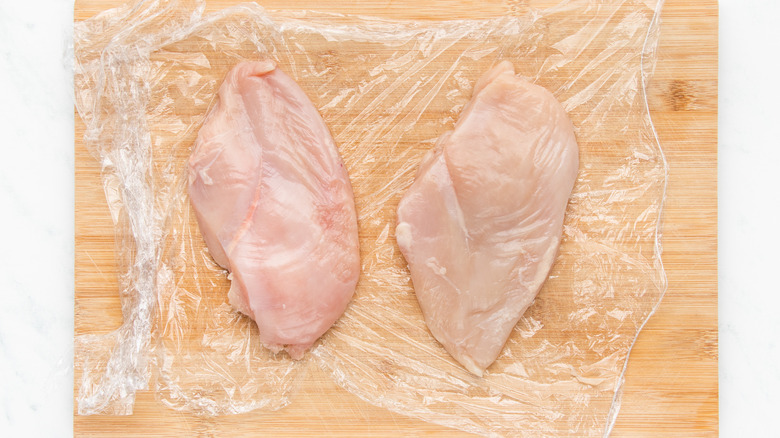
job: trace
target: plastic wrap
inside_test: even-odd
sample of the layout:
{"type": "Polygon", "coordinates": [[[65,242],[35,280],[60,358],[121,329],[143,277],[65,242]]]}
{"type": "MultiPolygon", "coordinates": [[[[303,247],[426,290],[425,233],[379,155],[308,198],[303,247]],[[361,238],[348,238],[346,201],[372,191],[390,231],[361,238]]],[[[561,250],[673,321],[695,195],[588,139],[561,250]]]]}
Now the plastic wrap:
{"type": "Polygon", "coordinates": [[[251,3],[205,15],[203,3],[142,2],[106,12],[75,26],[76,107],[86,126],[85,142],[102,166],[104,190],[116,229],[123,325],[107,335],[81,335],[76,338],[77,401],[79,414],[131,414],[135,392],[149,387],[169,407],[205,415],[238,413],[260,408],[278,409],[293,401],[296,384],[315,366],[364,401],[410,416],[475,433],[500,436],[596,436],[609,433],[618,410],[624,370],[636,336],[661,299],[666,285],[660,258],[659,231],[667,168],[649,117],[644,87],[654,66],[661,2],[574,0],[545,10],[530,9],[487,20],[435,21],[400,21],[309,12],[271,12],[251,3]],[[504,58],[512,62],[520,75],[549,89],[562,102],[575,125],[580,149],[580,171],[567,212],[559,255],[539,296],[517,325],[501,355],[482,378],[474,377],[454,361],[428,332],[415,298],[408,271],[393,237],[397,201],[411,183],[420,160],[440,134],[452,128],[479,75],[504,58]],[[226,273],[211,259],[201,237],[186,194],[186,161],[201,123],[226,72],[240,61],[270,57],[306,91],[330,128],[352,180],[359,220],[362,270],[355,297],[342,318],[300,362],[261,348],[255,323],[229,308],[226,273]]]}

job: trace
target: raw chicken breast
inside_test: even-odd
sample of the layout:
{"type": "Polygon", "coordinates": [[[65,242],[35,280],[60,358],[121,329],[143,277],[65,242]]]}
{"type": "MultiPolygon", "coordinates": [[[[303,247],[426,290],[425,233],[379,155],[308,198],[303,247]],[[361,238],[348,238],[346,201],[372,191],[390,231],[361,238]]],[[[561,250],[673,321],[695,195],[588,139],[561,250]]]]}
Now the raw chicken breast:
{"type": "Polygon", "coordinates": [[[533,301],[545,280],[555,259],[561,236],[565,211],[578,172],[578,149],[572,124],[564,110],[551,93],[516,76],[511,63],[502,62],[482,76],[476,84],[471,100],[464,109],[453,130],[442,135],[437,144],[424,158],[413,184],[401,199],[398,209],[397,242],[409,265],[416,294],[431,333],[455,359],[471,372],[479,376],[494,362],[519,319],[533,301]]]}
{"type": "Polygon", "coordinates": [[[201,232],[215,261],[230,272],[229,302],[238,310],[254,319],[258,326],[261,342],[275,353],[284,348],[297,360],[343,313],[354,292],[360,270],[356,213],[350,181],[328,129],[314,106],[297,84],[271,61],[241,63],[229,72],[218,92],[219,101],[210,111],[199,133],[189,161],[189,192],[201,232]]]}

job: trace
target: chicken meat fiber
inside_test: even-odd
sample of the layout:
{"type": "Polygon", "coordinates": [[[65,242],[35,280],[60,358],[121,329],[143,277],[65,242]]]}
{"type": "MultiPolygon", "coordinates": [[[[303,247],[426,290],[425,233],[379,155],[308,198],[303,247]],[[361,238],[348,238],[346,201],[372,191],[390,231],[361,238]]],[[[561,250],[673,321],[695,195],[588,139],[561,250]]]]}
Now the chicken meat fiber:
{"type": "Polygon", "coordinates": [[[228,271],[231,284],[228,294],[229,304],[257,322],[261,344],[275,352],[285,349],[293,359],[299,359],[341,316],[354,293],[360,270],[357,220],[351,183],[330,132],[315,107],[295,81],[279,69],[272,60],[239,63],[227,75],[218,92],[218,101],[206,116],[189,159],[189,194],[202,235],[214,260],[228,271]]]}
{"type": "Polygon", "coordinates": [[[408,263],[414,288],[427,325],[433,335],[456,360],[472,373],[480,376],[495,361],[518,321],[533,301],[546,279],[556,257],[561,237],[565,212],[578,172],[578,149],[573,126],[563,107],[550,92],[515,75],[513,66],[505,60],[487,72],[477,81],[471,99],[462,112],[453,130],[443,134],[423,159],[414,181],[399,203],[396,237],[400,249],[408,263]]]}

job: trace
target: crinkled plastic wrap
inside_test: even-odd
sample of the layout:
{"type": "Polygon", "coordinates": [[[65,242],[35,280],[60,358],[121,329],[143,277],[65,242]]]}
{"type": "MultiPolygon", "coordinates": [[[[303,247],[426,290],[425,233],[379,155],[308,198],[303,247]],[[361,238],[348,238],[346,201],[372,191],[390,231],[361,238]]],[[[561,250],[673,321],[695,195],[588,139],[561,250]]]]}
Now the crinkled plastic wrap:
{"type": "Polygon", "coordinates": [[[666,281],[660,260],[659,228],[667,168],[649,117],[644,87],[654,66],[660,1],[572,1],[544,10],[531,9],[488,20],[456,21],[399,21],[308,12],[271,12],[251,3],[205,15],[203,3],[144,2],[105,12],[75,26],[76,106],[86,126],[85,142],[102,166],[105,192],[116,229],[123,325],[108,335],[81,335],[75,340],[79,414],[131,414],[135,392],[149,387],[170,408],[211,415],[280,408],[295,401],[295,386],[312,368],[368,402],[410,416],[475,433],[499,436],[608,435],[618,410],[624,370],[634,339],[663,296],[666,281]],[[481,379],[470,374],[447,354],[428,332],[412,289],[409,272],[393,237],[397,203],[412,181],[420,160],[440,134],[452,128],[479,75],[504,58],[512,62],[520,75],[551,90],[573,119],[580,148],[580,171],[567,212],[559,257],[534,304],[521,319],[497,361],[481,379]],[[331,130],[352,180],[359,218],[362,270],[356,294],[345,314],[300,362],[261,348],[255,324],[228,306],[226,273],[211,259],[196,224],[186,192],[186,161],[203,120],[227,71],[240,61],[271,57],[304,88],[331,130]]]}

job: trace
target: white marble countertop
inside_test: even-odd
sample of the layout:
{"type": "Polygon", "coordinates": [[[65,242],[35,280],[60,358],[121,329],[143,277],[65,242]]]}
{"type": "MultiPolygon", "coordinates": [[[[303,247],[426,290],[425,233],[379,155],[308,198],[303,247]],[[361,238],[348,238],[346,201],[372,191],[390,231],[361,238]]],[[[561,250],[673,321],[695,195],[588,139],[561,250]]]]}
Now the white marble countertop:
{"type": "MultiPolygon", "coordinates": [[[[0,2],[0,95],[5,99],[0,108],[3,158],[0,162],[0,205],[4,250],[0,252],[0,290],[4,296],[0,311],[0,436],[55,437],[72,435],[72,362],[74,246],[74,179],[72,73],[67,48],[72,39],[73,1],[50,0],[35,2],[0,2]]],[[[778,268],[780,240],[773,224],[780,210],[780,200],[775,183],[780,167],[780,141],[773,127],[780,117],[780,86],[776,78],[780,64],[776,54],[780,52],[780,2],[765,0],[720,0],[719,170],[719,265],[720,429],[722,436],[766,436],[777,431],[773,421],[780,405],[780,318],[776,315],[780,302],[780,287],[770,273],[778,268]]]]}
{"type": "Polygon", "coordinates": [[[777,311],[780,304],[780,287],[771,273],[778,269],[780,238],[776,230],[780,204],[777,180],[780,167],[780,139],[774,127],[780,117],[780,83],[776,78],[780,65],[777,55],[780,51],[779,2],[768,0],[720,0],[719,105],[719,166],[718,170],[719,234],[719,352],[720,430],[723,437],[777,436],[776,417],[780,408],[780,322],[777,311]]]}

